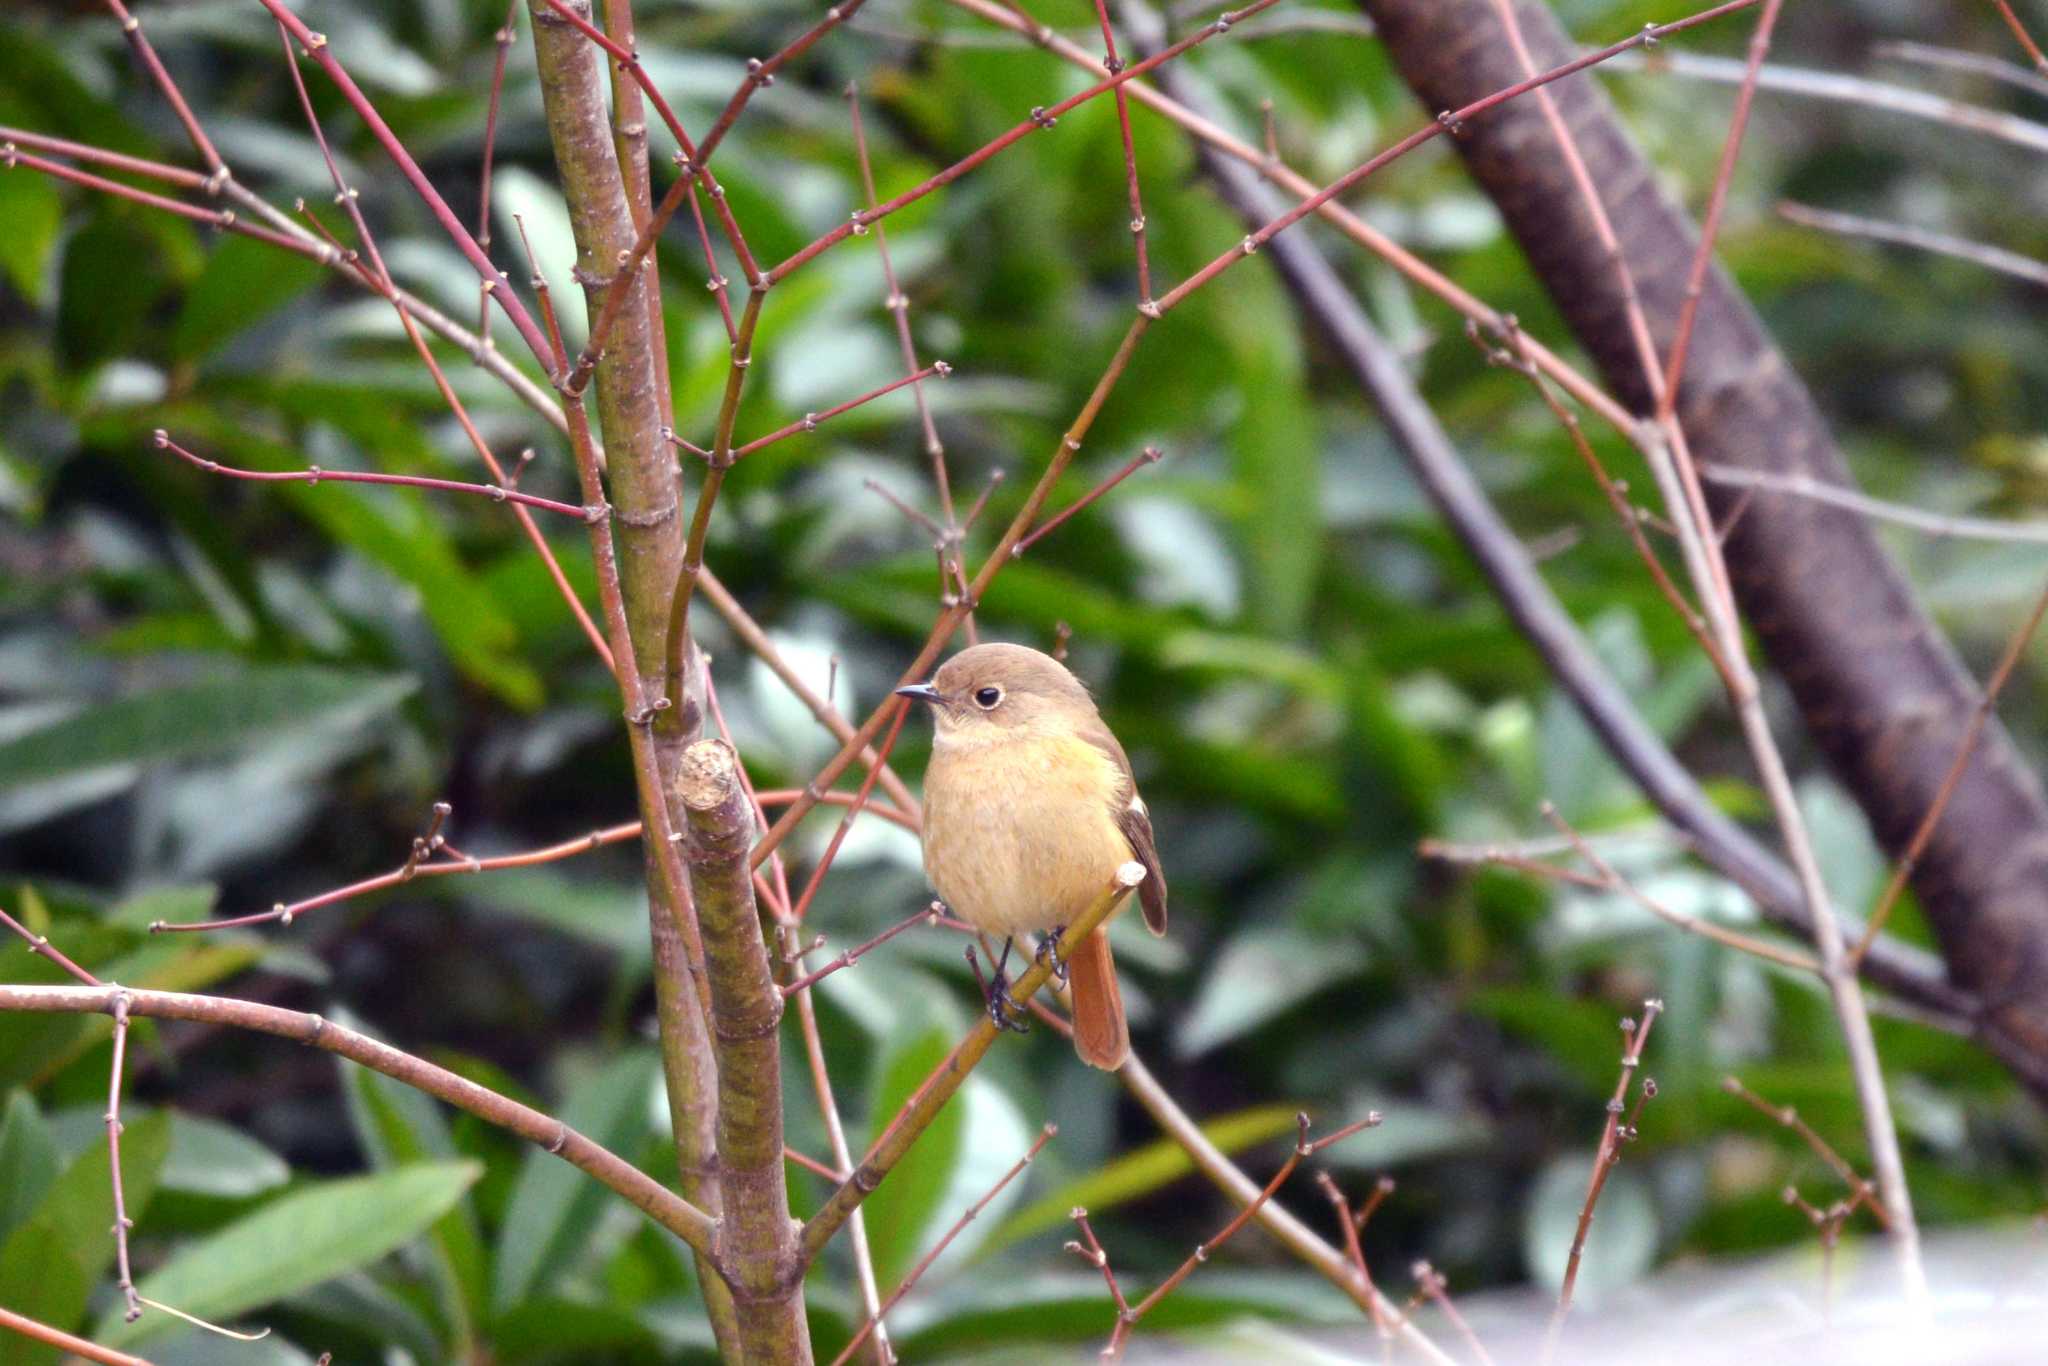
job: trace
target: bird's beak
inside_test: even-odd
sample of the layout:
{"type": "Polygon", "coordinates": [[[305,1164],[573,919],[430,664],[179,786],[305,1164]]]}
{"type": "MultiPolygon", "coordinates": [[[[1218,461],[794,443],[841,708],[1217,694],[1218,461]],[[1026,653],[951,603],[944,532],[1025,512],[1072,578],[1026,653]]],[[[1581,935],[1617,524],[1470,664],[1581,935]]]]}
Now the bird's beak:
{"type": "Polygon", "coordinates": [[[895,695],[931,704],[935,704],[941,701],[941,694],[928,682],[900,687],[894,690],[895,695]]]}

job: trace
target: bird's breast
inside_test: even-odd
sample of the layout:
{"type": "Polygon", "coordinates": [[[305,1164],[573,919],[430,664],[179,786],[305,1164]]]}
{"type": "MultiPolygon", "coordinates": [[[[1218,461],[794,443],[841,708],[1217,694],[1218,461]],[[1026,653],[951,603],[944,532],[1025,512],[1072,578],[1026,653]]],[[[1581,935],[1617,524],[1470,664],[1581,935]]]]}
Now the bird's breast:
{"type": "Polygon", "coordinates": [[[1126,781],[1114,761],[1092,743],[1073,737],[1026,737],[971,745],[937,747],[927,771],[923,843],[925,868],[935,891],[963,919],[994,934],[1040,931],[1067,924],[1091,904],[1132,851],[1113,818],[1126,781]]]}

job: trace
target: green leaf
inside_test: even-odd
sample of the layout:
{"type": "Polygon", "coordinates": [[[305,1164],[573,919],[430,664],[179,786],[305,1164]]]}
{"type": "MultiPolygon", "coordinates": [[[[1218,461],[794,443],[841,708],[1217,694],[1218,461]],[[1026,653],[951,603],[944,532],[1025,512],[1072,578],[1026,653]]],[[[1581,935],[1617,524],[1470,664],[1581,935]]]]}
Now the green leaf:
{"type": "MultiPolygon", "coordinates": [[[[418,1164],[388,1172],[307,1186],[277,1198],[241,1220],[182,1249],[138,1287],[142,1294],[214,1322],[227,1320],[373,1262],[408,1242],[438,1220],[483,1173],[474,1161],[418,1164]]],[[[151,1314],[129,1325],[115,1307],[96,1324],[95,1338],[108,1346],[128,1346],[177,1330],[177,1320],[151,1314]]]]}
{"type": "MultiPolygon", "coordinates": [[[[419,605],[457,668],[517,706],[532,707],[540,701],[541,685],[532,668],[512,651],[517,642],[515,629],[457,550],[438,498],[413,489],[373,488],[349,484],[295,482],[273,487],[275,492],[334,540],[349,547],[417,590],[419,605]]],[[[232,460],[255,470],[303,469],[309,461],[303,452],[224,428],[216,420],[201,431],[232,460]]]]}
{"type": "Polygon", "coordinates": [[[1368,954],[1355,938],[1311,934],[1288,925],[1258,925],[1233,937],[1223,948],[1205,976],[1194,1004],[1175,1029],[1174,1052],[1184,1058],[1195,1056],[1243,1036],[1332,985],[1364,971],[1368,954]]]}
{"type": "MultiPolygon", "coordinates": [[[[169,1148],[158,1179],[161,1189],[220,1199],[248,1199],[286,1184],[292,1173],[282,1158],[257,1141],[222,1122],[176,1111],[166,1111],[171,1129],[169,1148]]],[[[48,1129],[62,1151],[82,1154],[95,1143],[104,1141],[103,1105],[77,1106],[49,1116],[48,1129]]],[[[128,1106],[123,1111],[131,1124],[158,1112],[152,1109],[128,1106]]]]}
{"type": "Polygon", "coordinates": [[[287,1184],[292,1176],[288,1164],[265,1145],[223,1122],[180,1112],[171,1112],[171,1141],[160,1180],[164,1189],[224,1199],[246,1199],[287,1184]]]}
{"type": "MultiPolygon", "coordinates": [[[[878,1280],[883,1285],[898,1284],[925,1248],[927,1228],[936,1221],[946,1192],[963,1156],[967,1133],[967,1111],[956,1096],[956,1102],[943,1107],[928,1128],[866,1202],[866,1222],[878,1280]]],[[[899,1041],[886,1054],[869,1114],[871,1127],[878,1133],[949,1054],[955,1041],[947,1031],[933,1026],[899,1041]]]]}
{"type": "Polygon", "coordinates": [[[57,1174],[60,1164],[57,1146],[31,1095],[18,1089],[8,1093],[4,1116],[0,1116],[0,1240],[5,1238],[30,1215],[57,1174]]]}
{"type": "Polygon", "coordinates": [[[1307,390],[1296,322],[1271,277],[1243,272],[1225,292],[1234,307],[1247,309],[1227,332],[1238,364],[1240,405],[1229,436],[1233,470],[1249,499],[1240,526],[1251,573],[1251,613],[1261,626],[1282,635],[1296,631],[1306,618],[1324,544],[1317,512],[1321,505],[1320,434],[1307,390]]]}
{"type": "Polygon", "coordinates": [[[189,291],[170,337],[171,352],[179,360],[199,360],[313,286],[326,272],[317,262],[251,238],[230,234],[209,255],[202,273],[189,291]]]}
{"type": "MultiPolygon", "coordinates": [[[[1099,1212],[1146,1196],[1194,1173],[1194,1164],[1179,1143],[1163,1138],[1136,1150],[1026,1206],[990,1236],[983,1250],[988,1253],[1017,1241],[1064,1225],[1076,1206],[1099,1212]]],[[[1202,1123],[1201,1132],[1226,1156],[1296,1129],[1297,1107],[1273,1105],[1242,1110],[1202,1123]]]]}
{"type": "MultiPolygon", "coordinates": [[[[492,1302],[501,1312],[551,1288],[556,1279],[567,1273],[588,1240],[607,1201],[614,1199],[605,1189],[556,1156],[536,1149],[528,1151],[501,1228],[492,1302]]],[[[657,1059],[651,1050],[641,1050],[619,1058],[571,1092],[559,1114],[563,1122],[613,1151],[629,1150],[648,1125],[647,1097],[656,1077],[657,1059]]]]}
{"type": "MultiPolygon", "coordinates": [[[[375,1167],[382,1170],[433,1159],[449,1159],[459,1155],[436,1103],[423,1093],[369,1068],[337,1058],[353,1123],[375,1167]]],[[[487,1257],[469,1201],[462,1200],[441,1217],[432,1230],[430,1272],[443,1316],[458,1340],[465,1344],[474,1336],[476,1316],[485,1308],[487,1292],[487,1257]]]]}
{"type": "Polygon", "coordinates": [[[146,320],[167,283],[157,241],[117,209],[103,206],[101,214],[71,239],[63,260],[57,318],[57,349],[66,367],[85,371],[120,356],[141,342],[146,320]]]}
{"type": "Polygon", "coordinates": [[[276,735],[318,724],[341,725],[360,721],[396,706],[417,686],[410,677],[296,666],[257,670],[159,689],[94,706],[0,744],[0,789],[123,763],[154,763],[245,748],[276,735]]]}
{"type": "MultiPolygon", "coordinates": [[[[33,1214],[0,1245],[0,1305],[66,1330],[77,1327],[87,1311],[89,1295],[114,1257],[113,1211],[108,1150],[104,1140],[86,1149],[54,1180],[33,1214]]],[[[169,1141],[169,1121],[161,1113],[129,1125],[121,1137],[124,1208],[129,1218],[141,1223],[154,1194],[169,1141]]],[[[0,1339],[0,1360],[37,1366],[58,1361],[54,1349],[31,1347],[5,1355],[18,1339],[0,1339]]]]}
{"type": "Polygon", "coordinates": [[[42,176],[23,171],[0,173],[0,269],[22,297],[39,306],[47,302],[50,280],[48,266],[55,248],[62,215],[61,202],[55,186],[42,176]]]}

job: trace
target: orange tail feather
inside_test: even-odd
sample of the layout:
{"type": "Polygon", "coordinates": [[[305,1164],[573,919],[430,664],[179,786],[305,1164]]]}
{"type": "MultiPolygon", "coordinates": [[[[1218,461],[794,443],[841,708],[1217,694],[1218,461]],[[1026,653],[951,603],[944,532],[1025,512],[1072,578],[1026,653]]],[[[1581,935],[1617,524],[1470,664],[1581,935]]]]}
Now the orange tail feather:
{"type": "Polygon", "coordinates": [[[1096,928],[1071,949],[1067,960],[1076,1052],[1090,1066],[1111,1071],[1119,1069],[1131,1054],[1128,1029],[1109,942],[1104,929],[1096,928]]]}

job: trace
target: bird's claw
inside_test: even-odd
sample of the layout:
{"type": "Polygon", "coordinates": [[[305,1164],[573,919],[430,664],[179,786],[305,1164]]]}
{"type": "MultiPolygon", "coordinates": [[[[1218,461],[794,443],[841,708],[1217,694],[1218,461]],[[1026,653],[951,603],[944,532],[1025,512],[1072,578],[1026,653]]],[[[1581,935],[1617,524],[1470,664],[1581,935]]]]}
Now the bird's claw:
{"type": "Polygon", "coordinates": [[[983,979],[979,958],[971,944],[966,950],[965,956],[983,993],[988,1013],[994,1024],[1000,1029],[1018,1033],[1029,1032],[1029,1023],[1023,1016],[1023,1008],[1009,992],[1010,981],[1001,964],[991,964],[994,969],[991,978],[983,979]]]}
{"type": "Polygon", "coordinates": [[[1035,952],[1037,961],[1048,965],[1055,980],[1064,988],[1068,983],[1069,977],[1068,964],[1058,955],[1065,930],[1063,926],[1052,929],[1040,939],[1035,952]]]}
{"type": "Polygon", "coordinates": [[[999,974],[992,984],[987,999],[987,1006],[990,1017],[998,1028],[1021,1034],[1029,1032],[1030,1026],[1024,1015],[1024,1007],[1019,1004],[1010,993],[1008,981],[999,974]]]}

